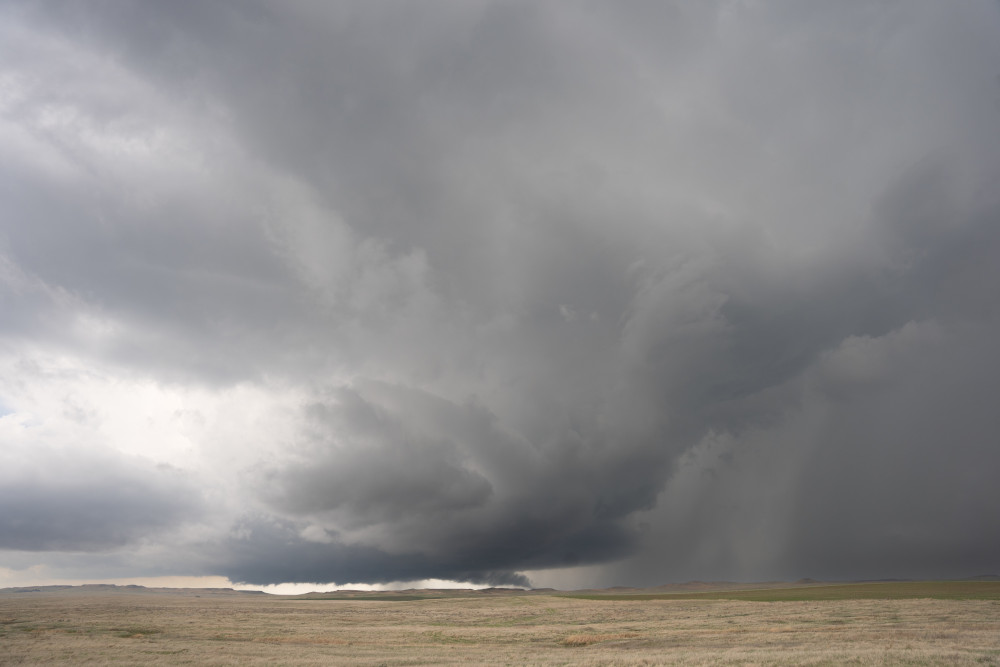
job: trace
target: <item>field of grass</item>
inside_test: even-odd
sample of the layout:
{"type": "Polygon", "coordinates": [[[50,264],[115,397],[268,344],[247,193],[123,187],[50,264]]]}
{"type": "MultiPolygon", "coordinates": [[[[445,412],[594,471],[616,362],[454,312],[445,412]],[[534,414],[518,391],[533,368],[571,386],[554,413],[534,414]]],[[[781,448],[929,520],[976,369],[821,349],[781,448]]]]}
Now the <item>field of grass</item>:
{"type": "Polygon", "coordinates": [[[1000,600],[1000,581],[906,581],[902,582],[875,582],[802,586],[792,587],[729,590],[682,593],[630,594],[572,593],[566,595],[585,599],[604,600],[648,600],[652,599],[723,600],[740,600],[762,602],[840,600],[901,599],[982,600],[1000,600]]]}
{"type": "MultiPolygon", "coordinates": [[[[1000,665],[1000,603],[995,582],[903,583],[820,586],[767,590],[769,602],[726,598],[723,592],[635,597],[524,593],[403,593],[318,599],[218,591],[100,588],[0,592],[0,664],[325,665],[509,664],[514,665],[899,664],[1000,665]],[[773,597],[806,594],[814,596],[807,600],[773,597]]],[[[758,594],[763,591],[734,591],[727,595],[758,594]]]]}

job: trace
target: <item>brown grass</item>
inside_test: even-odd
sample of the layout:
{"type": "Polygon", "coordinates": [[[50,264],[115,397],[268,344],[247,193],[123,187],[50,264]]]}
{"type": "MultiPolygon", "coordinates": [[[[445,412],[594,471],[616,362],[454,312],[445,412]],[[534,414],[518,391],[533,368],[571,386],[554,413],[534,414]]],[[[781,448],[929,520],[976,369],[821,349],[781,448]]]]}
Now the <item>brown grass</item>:
{"type": "Polygon", "coordinates": [[[881,599],[919,599],[1000,600],[1000,581],[897,581],[893,582],[870,582],[839,584],[813,584],[806,586],[773,586],[765,588],[752,588],[744,587],[722,590],[689,592],[650,593],[646,592],[626,593],[590,592],[578,593],[568,593],[569,596],[590,599],[617,600],[683,599],[720,600],[744,600],[761,602],[881,599]]]}
{"type": "Polygon", "coordinates": [[[134,590],[89,591],[73,590],[26,593],[0,592],[0,665],[30,664],[93,665],[419,665],[501,664],[522,665],[668,665],[763,664],[772,665],[911,664],[1000,666],[1000,600],[875,599],[759,602],[740,600],[588,600],[543,595],[465,596],[399,601],[293,599],[262,595],[134,590]]]}
{"type": "Polygon", "coordinates": [[[640,636],[636,633],[621,632],[609,634],[579,634],[571,635],[563,639],[561,643],[566,646],[586,646],[592,644],[614,640],[632,638],[640,636]]]}

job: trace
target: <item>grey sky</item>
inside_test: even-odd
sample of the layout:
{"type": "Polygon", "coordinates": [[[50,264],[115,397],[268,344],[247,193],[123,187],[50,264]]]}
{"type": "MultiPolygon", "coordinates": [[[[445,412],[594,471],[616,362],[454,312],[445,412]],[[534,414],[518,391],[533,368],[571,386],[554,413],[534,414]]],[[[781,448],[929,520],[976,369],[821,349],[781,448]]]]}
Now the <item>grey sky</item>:
{"type": "Polygon", "coordinates": [[[684,579],[947,577],[994,572],[1000,567],[1000,449],[997,445],[1000,357],[1000,5],[987,1],[784,2],[18,2],[0,2],[0,545],[0,572],[11,582],[37,576],[222,575],[234,581],[372,583],[435,578],[487,583],[653,584],[684,579]]]}

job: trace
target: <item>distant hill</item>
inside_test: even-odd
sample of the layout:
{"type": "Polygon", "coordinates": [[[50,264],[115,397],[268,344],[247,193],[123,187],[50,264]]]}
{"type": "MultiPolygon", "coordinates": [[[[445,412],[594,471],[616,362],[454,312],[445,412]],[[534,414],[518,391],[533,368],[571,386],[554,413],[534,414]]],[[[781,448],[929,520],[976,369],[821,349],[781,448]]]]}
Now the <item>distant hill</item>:
{"type": "Polygon", "coordinates": [[[0,589],[0,594],[51,594],[55,593],[66,594],[93,594],[97,593],[120,594],[154,594],[175,593],[190,594],[198,596],[205,595],[264,595],[264,591],[246,591],[229,588],[167,588],[159,587],[149,588],[137,585],[95,584],[85,584],[81,585],[55,585],[20,587],[10,587],[0,589]]]}

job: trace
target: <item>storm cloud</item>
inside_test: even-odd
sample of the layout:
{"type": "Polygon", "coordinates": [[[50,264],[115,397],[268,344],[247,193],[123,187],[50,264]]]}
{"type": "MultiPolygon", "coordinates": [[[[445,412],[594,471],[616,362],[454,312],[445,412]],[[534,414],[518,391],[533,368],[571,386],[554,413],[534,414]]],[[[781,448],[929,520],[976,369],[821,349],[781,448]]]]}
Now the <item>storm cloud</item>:
{"type": "Polygon", "coordinates": [[[121,2],[3,2],[0,17],[0,449],[0,566],[21,569],[27,560],[78,576],[98,553],[127,577],[159,572],[221,575],[243,582],[385,583],[433,578],[497,584],[649,585],[685,579],[948,577],[994,572],[1000,559],[998,400],[1000,385],[1000,9],[992,2],[755,3],[739,2],[172,2],[121,2]]]}
{"type": "Polygon", "coordinates": [[[152,534],[161,533],[191,517],[201,513],[198,488],[177,471],[153,467],[140,461],[131,462],[93,450],[82,456],[76,452],[35,446],[29,452],[7,440],[2,455],[3,471],[0,475],[0,504],[4,509],[0,517],[0,549],[28,551],[101,551],[135,542],[152,534]]]}

